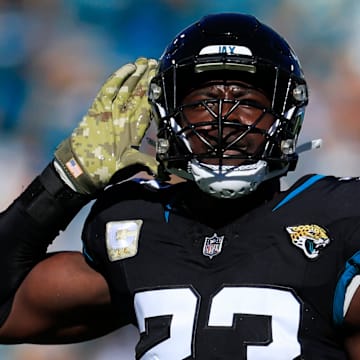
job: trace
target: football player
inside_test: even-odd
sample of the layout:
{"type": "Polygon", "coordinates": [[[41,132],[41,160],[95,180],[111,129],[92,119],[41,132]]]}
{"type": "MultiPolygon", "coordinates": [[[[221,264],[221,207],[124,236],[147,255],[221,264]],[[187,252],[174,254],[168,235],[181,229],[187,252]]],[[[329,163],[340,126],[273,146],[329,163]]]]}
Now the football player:
{"type": "Polygon", "coordinates": [[[206,16],[182,31],[168,46],[159,60],[140,58],[122,67],[106,81],[88,112],[69,138],[60,144],[51,163],[0,217],[0,339],[2,343],[71,343],[96,338],[128,324],[136,325],[141,336],[135,350],[137,359],[360,359],[360,294],[358,290],[360,274],[360,184],[358,179],[343,179],[315,174],[302,177],[288,190],[280,191],[280,178],[295,169],[299,152],[319,146],[317,140],[299,147],[297,142],[308,101],[308,87],[299,61],[289,44],[276,32],[250,15],[226,13],[206,16]],[[83,252],[47,253],[47,247],[86,203],[96,198],[83,228],[83,252]],[[157,124],[156,159],[139,151],[139,146],[151,120],[157,124]],[[150,180],[131,176],[145,169],[153,176],[150,180]],[[181,181],[169,181],[172,175],[181,181]]]}

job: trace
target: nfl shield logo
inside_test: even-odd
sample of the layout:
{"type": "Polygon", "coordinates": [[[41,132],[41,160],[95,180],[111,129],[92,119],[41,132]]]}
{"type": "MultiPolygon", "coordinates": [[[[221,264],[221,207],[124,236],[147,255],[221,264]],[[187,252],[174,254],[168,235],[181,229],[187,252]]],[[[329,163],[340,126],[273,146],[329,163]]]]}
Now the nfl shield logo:
{"type": "Polygon", "coordinates": [[[224,236],[218,236],[215,232],[212,237],[205,237],[205,239],[203,249],[203,255],[207,256],[211,259],[220,253],[222,249],[222,247],[224,236]]]}

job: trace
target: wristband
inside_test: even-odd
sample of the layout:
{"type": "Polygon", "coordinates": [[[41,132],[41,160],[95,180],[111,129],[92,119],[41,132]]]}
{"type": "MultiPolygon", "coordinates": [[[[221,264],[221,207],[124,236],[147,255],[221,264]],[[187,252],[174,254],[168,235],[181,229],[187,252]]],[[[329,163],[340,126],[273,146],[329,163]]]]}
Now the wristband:
{"type": "Polygon", "coordinates": [[[62,181],[51,162],[44,170],[29,186],[19,198],[25,212],[41,227],[48,232],[55,233],[65,229],[81,208],[87,204],[91,199],[91,197],[74,191],[62,181]]]}

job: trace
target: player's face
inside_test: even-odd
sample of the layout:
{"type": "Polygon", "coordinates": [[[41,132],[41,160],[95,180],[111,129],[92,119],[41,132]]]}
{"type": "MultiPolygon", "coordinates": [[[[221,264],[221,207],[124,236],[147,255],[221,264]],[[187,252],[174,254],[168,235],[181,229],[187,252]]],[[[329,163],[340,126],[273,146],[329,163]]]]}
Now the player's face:
{"type": "Polygon", "coordinates": [[[190,92],[182,101],[183,108],[182,117],[179,121],[182,127],[186,129],[184,133],[193,152],[199,155],[202,162],[209,164],[218,165],[220,156],[222,159],[222,165],[239,165],[245,162],[250,155],[262,153],[265,142],[265,132],[270,128],[274,121],[274,116],[268,112],[271,104],[264,92],[245,83],[237,81],[213,81],[206,83],[190,92]]]}

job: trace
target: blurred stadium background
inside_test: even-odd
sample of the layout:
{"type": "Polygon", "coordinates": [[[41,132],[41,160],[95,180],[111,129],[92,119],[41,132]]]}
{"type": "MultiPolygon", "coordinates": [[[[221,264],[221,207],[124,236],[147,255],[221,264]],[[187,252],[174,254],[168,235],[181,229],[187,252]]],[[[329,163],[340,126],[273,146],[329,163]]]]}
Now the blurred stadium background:
{"type": "MultiPolygon", "coordinates": [[[[159,58],[164,48],[181,29],[207,13],[236,11],[254,14],[280,32],[294,47],[302,63],[310,88],[310,102],[300,142],[321,137],[325,142],[321,149],[302,155],[297,171],[290,174],[283,186],[289,185],[300,175],[310,172],[348,176],[360,175],[360,123],[358,116],[360,105],[360,3],[356,0],[313,0],[309,1],[285,0],[74,0],[0,0],[0,210],[4,209],[51,159],[55,146],[72,131],[87,109],[106,77],[123,64],[142,56],[159,58]]],[[[131,326],[104,338],[76,345],[52,346],[21,345],[13,346],[0,346],[0,359],[23,360],[98,360],[133,359],[133,348],[137,335],[131,326]]],[[[88,210],[87,206],[75,219],[64,234],[55,242],[54,249],[81,249],[81,224],[88,210]]]]}

